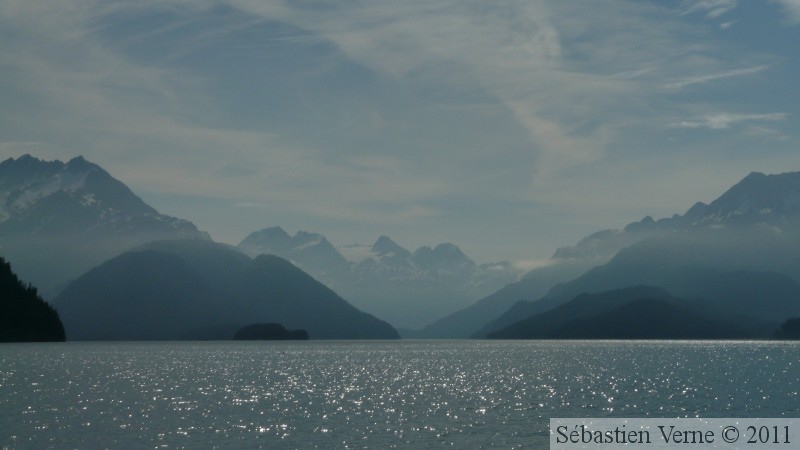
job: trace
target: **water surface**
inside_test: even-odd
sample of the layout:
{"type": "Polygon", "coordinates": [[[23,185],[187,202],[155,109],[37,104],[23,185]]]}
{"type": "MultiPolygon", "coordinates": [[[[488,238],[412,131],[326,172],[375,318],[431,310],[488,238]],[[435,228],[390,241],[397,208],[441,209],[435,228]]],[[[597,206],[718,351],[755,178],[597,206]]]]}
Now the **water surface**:
{"type": "Polygon", "coordinates": [[[337,342],[306,341],[298,342],[108,343],[0,344],[0,448],[424,448],[547,448],[549,417],[800,417],[800,344],[788,342],[454,341],[405,341],[337,342]]]}

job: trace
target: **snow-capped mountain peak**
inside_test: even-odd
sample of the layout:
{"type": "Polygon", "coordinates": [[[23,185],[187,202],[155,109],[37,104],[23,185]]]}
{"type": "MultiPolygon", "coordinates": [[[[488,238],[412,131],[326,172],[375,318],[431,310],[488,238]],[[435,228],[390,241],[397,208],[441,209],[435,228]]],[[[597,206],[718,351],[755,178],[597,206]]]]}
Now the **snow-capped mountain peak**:
{"type": "MultiPolygon", "coordinates": [[[[520,274],[508,262],[478,266],[456,246],[448,243],[430,247],[422,247],[413,254],[385,235],[380,236],[373,245],[353,244],[336,249],[320,234],[301,231],[289,239],[289,245],[284,247],[272,246],[278,256],[288,259],[352,301],[356,305],[396,324],[417,327],[429,322],[432,317],[443,315],[488,294],[517,279],[520,274]]],[[[280,243],[287,239],[276,227],[253,233],[239,244],[239,248],[253,256],[266,248],[256,246],[265,242],[258,237],[279,236],[280,243]]]]}
{"type": "Polygon", "coordinates": [[[161,214],[138,197],[124,184],[113,177],[101,167],[79,156],[68,161],[43,161],[28,154],[15,159],[11,157],[0,163],[0,249],[16,266],[21,276],[46,290],[124,250],[149,241],[184,238],[208,239],[208,235],[198,230],[191,222],[161,214]]]}
{"type": "Polygon", "coordinates": [[[376,241],[371,248],[371,252],[377,257],[398,258],[406,259],[411,256],[410,252],[395,242],[390,238],[388,236],[382,235],[376,241]]]}
{"type": "Polygon", "coordinates": [[[198,237],[202,235],[191,222],[160,214],[154,209],[145,203],[126,186],[100,167],[79,156],[65,163],[60,161],[42,161],[27,154],[15,160],[11,158],[0,163],[0,234],[56,234],[64,232],[105,234],[114,235],[134,233],[179,233],[187,237],[198,237]]]}
{"type": "Polygon", "coordinates": [[[778,225],[782,222],[795,220],[800,214],[800,172],[793,172],[771,175],[767,175],[757,172],[753,172],[732,187],[709,205],[696,205],[684,216],[696,223],[703,224],[749,224],[765,222],[778,225]]]}
{"type": "Polygon", "coordinates": [[[472,270],[477,267],[476,263],[468,257],[455,245],[451,243],[438,244],[435,248],[424,246],[415,251],[412,257],[412,261],[416,266],[430,270],[450,272],[456,272],[468,270],[472,270]]]}
{"type": "Polygon", "coordinates": [[[800,229],[800,172],[791,172],[772,175],[768,175],[758,172],[752,172],[709,204],[697,202],[682,215],[677,215],[655,221],[649,216],[638,222],[634,222],[619,230],[607,230],[596,233],[583,239],[575,246],[559,248],[554,255],[553,259],[596,259],[599,263],[610,258],[621,249],[647,238],[664,234],[712,228],[727,228],[765,226],[775,230],[800,229]]]}

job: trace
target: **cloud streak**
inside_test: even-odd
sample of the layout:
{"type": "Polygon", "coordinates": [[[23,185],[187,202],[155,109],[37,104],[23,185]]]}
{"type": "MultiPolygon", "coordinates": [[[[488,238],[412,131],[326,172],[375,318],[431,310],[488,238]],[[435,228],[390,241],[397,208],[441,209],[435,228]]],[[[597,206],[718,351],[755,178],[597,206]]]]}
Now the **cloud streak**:
{"type": "Polygon", "coordinates": [[[720,113],[707,115],[695,120],[684,121],[674,124],[675,127],[684,128],[704,128],[712,130],[724,130],[745,122],[770,122],[783,121],[787,119],[788,115],[787,113],[747,114],[720,113]]]}
{"type": "Polygon", "coordinates": [[[691,85],[704,84],[714,81],[731,78],[756,74],[770,69],[770,66],[766,65],[762,65],[752,67],[736,69],[710,74],[693,76],[664,85],[667,89],[681,89],[691,85]]]}
{"type": "Polygon", "coordinates": [[[704,11],[706,19],[712,19],[717,18],[729,12],[738,6],[738,0],[692,0],[690,1],[685,1],[683,5],[684,9],[681,13],[682,16],[704,11]]]}
{"type": "MultiPolygon", "coordinates": [[[[439,88],[450,89],[456,86],[489,94],[508,109],[528,134],[537,161],[531,170],[537,183],[543,183],[574,167],[591,163],[605,156],[605,150],[614,140],[620,126],[608,112],[643,95],[649,95],[643,74],[657,80],[678,70],[690,68],[669,54],[675,51],[664,42],[676,41],[680,30],[669,25],[644,25],[637,15],[668,14],[666,10],[619,1],[607,1],[597,5],[576,7],[552,2],[509,2],[503,7],[488,7],[479,2],[438,2],[434,5],[407,0],[401,3],[381,2],[354,2],[335,14],[290,6],[281,10],[280,18],[332,42],[352,59],[379,73],[420,83],[447,82],[439,88]],[[654,70],[652,62],[653,55],[669,58],[669,70],[654,70]],[[573,42],[580,33],[591,34],[593,44],[573,42]],[[580,57],[571,61],[564,58],[565,49],[580,57]]],[[[262,2],[240,0],[234,3],[248,13],[267,18],[275,11],[262,2]]],[[[682,85],[702,82],[694,79],[682,85]]]]}
{"type": "MultiPolygon", "coordinates": [[[[600,214],[612,219],[658,202],[631,190],[625,180],[655,153],[669,155],[691,145],[670,143],[669,128],[747,129],[750,136],[781,137],[760,124],[784,121],[796,112],[778,105],[741,105],[732,91],[722,106],[704,92],[740,86],[747,76],[780,74],[768,52],[746,51],[717,40],[718,26],[686,16],[696,14],[712,20],[730,14],[738,2],[720,0],[685,3],[679,12],[656,1],[600,0],[582,3],[541,0],[511,0],[501,3],[466,0],[351,1],[326,6],[275,0],[241,0],[104,2],[91,0],[6,1],[1,11],[0,86],[11,100],[0,111],[0,156],[16,156],[27,149],[53,159],[83,154],[152,198],[196,196],[230,206],[253,229],[294,218],[297,227],[312,228],[318,222],[345,230],[381,227],[380,234],[419,226],[437,227],[442,235],[460,229],[469,237],[473,226],[496,226],[479,205],[485,205],[508,224],[545,222],[569,209],[588,211],[587,232],[606,225],[600,214]],[[790,111],[770,114],[696,114],[716,110],[790,111]],[[609,202],[606,190],[625,200],[609,202]],[[691,87],[692,98],[675,93],[691,87]],[[691,119],[664,128],[677,117],[691,119]],[[736,59],[725,56],[734,47],[736,59]]],[[[667,181],[647,194],[665,197],[667,181]]],[[[222,217],[219,211],[201,213],[197,217],[222,217]]]]}

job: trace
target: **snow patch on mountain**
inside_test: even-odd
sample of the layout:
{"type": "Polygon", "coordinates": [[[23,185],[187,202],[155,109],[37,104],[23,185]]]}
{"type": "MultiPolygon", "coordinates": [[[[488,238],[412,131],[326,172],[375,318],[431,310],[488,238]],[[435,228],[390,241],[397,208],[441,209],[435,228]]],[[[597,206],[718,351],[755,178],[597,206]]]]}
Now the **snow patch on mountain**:
{"type": "Polygon", "coordinates": [[[208,237],[205,233],[199,232],[191,222],[160,214],[134,194],[122,183],[115,179],[100,167],[80,157],[74,158],[66,163],[59,161],[45,161],[26,155],[16,159],[10,158],[0,163],[0,198],[4,199],[0,205],[0,237],[10,234],[25,235],[46,233],[55,236],[62,233],[86,233],[118,236],[133,233],[161,235],[165,239],[169,234],[178,237],[208,237]]]}
{"type": "Polygon", "coordinates": [[[73,173],[65,172],[56,175],[44,183],[25,186],[15,192],[19,194],[15,196],[14,202],[10,206],[17,209],[23,209],[33,204],[43,198],[62,190],[66,192],[73,192],[83,188],[85,183],[87,173],[73,173]]]}
{"type": "Polygon", "coordinates": [[[53,290],[92,267],[123,251],[149,241],[188,238],[209,239],[207,234],[198,230],[191,222],[161,214],[147,204],[126,186],[99,166],[77,156],[65,163],[61,161],[45,161],[27,155],[0,162],[0,247],[24,279],[35,284],[44,292],[53,290]]]}
{"type": "Polygon", "coordinates": [[[362,244],[350,244],[345,246],[336,247],[337,251],[348,261],[351,263],[358,263],[375,256],[375,254],[372,250],[370,245],[362,244]]]}
{"type": "Polygon", "coordinates": [[[301,251],[318,245],[322,244],[323,240],[323,238],[322,237],[318,237],[310,241],[304,243],[296,247],[295,246],[295,250],[301,251]]]}
{"type": "Polygon", "coordinates": [[[558,260],[579,259],[594,260],[599,264],[607,261],[622,249],[641,241],[658,236],[690,232],[705,229],[729,229],[739,227],[766,227],[777,232],[791,229],[800,231],[800,172],[793,172],[771,175],[754,172],[747,176],[709,204],[697,202],[682,215],[677,215],[655,221],[648,216],[638,222],[634,222],[619,230],[606,230],[595,233],[583,239],[574,246],[559,248],[552,258],[558,260]]]}
{"type": "Polygon", "coordinates": [[[478,265],[468,257],[455,245],[450,243],[440,244],[434,247],[423,246],[413,253],[402,247],[387,236],[380,236],[372,246],[358,243],[334,248],[323,235],[301,231],[291,237],[278,227],[272,227],[249,234],[237,247],[253,256],[268,251],[289,260],[345,297],[358,307],[400,326],[419,327],[464,306],[518,279],[522,272],[507,262],[478,265]]]}

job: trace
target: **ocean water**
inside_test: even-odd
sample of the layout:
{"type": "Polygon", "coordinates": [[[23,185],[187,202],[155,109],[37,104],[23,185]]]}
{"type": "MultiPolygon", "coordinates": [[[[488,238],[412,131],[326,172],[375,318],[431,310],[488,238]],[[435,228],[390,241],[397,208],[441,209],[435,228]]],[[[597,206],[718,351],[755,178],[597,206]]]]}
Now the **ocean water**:
{"type": "Polygon", "coordinates": [[[222,448],[227,449],[276,448],[548,448],[550,417],[800,417],[800,343],[784,342],[443,341],[305,342],[225,342],[0,344],[0,448],[40,449],[49,448],[222,448]]]}

